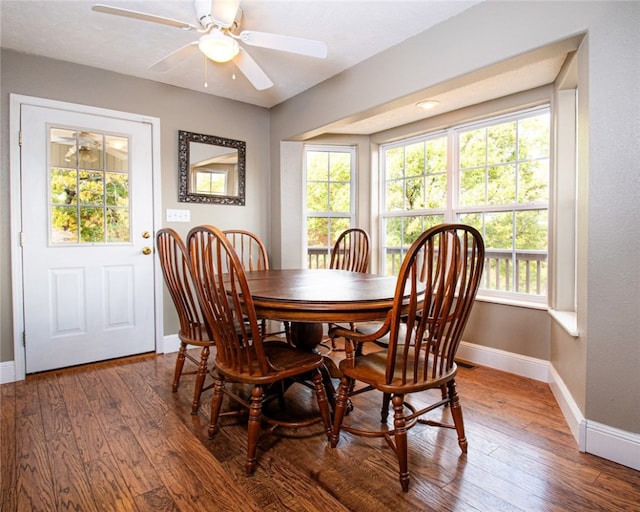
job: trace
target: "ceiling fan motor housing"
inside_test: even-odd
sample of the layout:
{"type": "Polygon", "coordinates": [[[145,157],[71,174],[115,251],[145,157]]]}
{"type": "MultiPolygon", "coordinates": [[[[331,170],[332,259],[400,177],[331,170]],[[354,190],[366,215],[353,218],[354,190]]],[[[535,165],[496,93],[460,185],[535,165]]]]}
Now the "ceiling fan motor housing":
{"type": "Polygon", "coordinates": [[[239,8],[239,2],[236,0],[194,0],[194,8],[197,19],[204,29],[208,30],[212,25],[226,29],[234,30],[238,28],[240,24],[242,16],[242,9],[239,8]]]}

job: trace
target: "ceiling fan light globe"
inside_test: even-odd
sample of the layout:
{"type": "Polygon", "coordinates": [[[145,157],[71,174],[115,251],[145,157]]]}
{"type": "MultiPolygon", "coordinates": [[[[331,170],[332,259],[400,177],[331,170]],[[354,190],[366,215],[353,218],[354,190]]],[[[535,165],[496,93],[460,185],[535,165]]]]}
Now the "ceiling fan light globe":
{"type": "Polygon", "coordinates": [[[218,30],[214,30],[209,34],[201,37],[198,44],[201,51],[210,59],[216,62],[223,63],[231,60],[239,53],[239,45],[234,39],[224,34],[218,30]]]}

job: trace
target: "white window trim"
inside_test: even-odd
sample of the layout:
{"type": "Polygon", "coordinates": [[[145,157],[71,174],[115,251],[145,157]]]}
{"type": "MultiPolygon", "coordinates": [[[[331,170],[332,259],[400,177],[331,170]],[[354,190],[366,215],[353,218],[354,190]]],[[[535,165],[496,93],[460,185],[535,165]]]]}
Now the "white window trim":
{"type": "MultiPolygon", "coordinates": [[[[429,215],[444,214],[445,222],[454,222],[458,214],[467,211],[477,211],[477,208],[454,208],[453,204],[458,185],[459,176],[456,170],[457,149],[456,136],[458,132],[472,127],[477,128],[494,125],[504,120],[518,119],[530,112],[548,109],[552,120],[554,115],[554,104],[548,98],[533,105],[512,108],[506,113],[493,115],[489,112],[480,119],[452,124],[449,128],[436,130],[386,143],[382,142],[379,146],[380,156],[389,149],[409,145],[413,142],[428,140],[446,135],[448,140],[447,157],[447,163],[451,185],[447,189],[447,206],[445,210],[416,210],[412,212],[416,215],[429,215]]],[[[551,284],[551,242],[547,248],[547,294],[539,296],[529,294],[481,289],[478,293],[478,299],[483,301],[543,309],[547,309],[549,300],[551,284]]],[[[554,166],[553,143],[554,137],[553,120],[550,132],[550,144],[549,166],[551,175],[550,180],[549,200],[544,203],[536,203],[524,205],[511,205],[507,210],[527,210],[539,208],[547,210],[549,217],[548,235],[551,240],[552,227],[550,215],[552,210],[551,187],[554,166]]],[[[403,216],[407,212],[384,212],[384,206],[386,202],[384,158],[381,157],[379,167],[379,192],[381,199],[379,208],[380,226],[380,240],[384,240],[383,219],[395,216],[403,216]]],[[[379,248],[379,261],[384,263],[384,248],[381,242],[379,248]]],[[[498,207],[495,211],[503,211],[504,207],[498,207]]],[[[491,209],[484,208],[483,213],[491,209]]]]}
{"type": "Polygon", "coordinates": [[[303,148],[303,196],[302,200],[303,210],[303,249],[304,261],[307,261],[307,253],[308,249],[307,240],[307,227],[306,218],[311,217],[348,218],[350,226],[356,227],[357,198],[357,177],[358,171],[356,166],[357,162],[356,157],[357,152],[355,145],[317,144],[305,144],[303,148]],[[334,152],[349,153],[351,161],[350,203],[351,209],[349,214],[333,212],[310,212],[306,209],[307,199],[307,153],[312,151],[325,152],[334,152]]]}

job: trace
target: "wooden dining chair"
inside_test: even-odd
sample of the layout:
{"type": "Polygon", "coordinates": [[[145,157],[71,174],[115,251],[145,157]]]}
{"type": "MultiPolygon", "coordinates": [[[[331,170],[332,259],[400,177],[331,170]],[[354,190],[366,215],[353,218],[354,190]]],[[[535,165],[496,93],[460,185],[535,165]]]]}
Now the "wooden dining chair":
{"type": "Polygon", "coordinates": [[[367,272],[369,267],[370,257],[370,241],[368,233],[364,230],[360,228],[351,228],[341,232],[332,249],[329,268],[347,270],[355,272],[367,272]]]}
{"type": "Polygon", "coordinates": [[[235,401],[248,411],[248,432],[246,474],[251,476],[256,466],[256,454],[261,424],[269,425],[262,437],[270,434],[278,427],[300,428],[323,422],[325,435],[329,438],[331,427],[330,411],[320,369],[325,362],[321,354],[301,350],[279,341],[264,341],[258,325],[258,321],[243,265],[226,235],[214,226],[198,226],[190,231],[187,242],[197,277],[198,296],[201,303],[206,322],[216,343],[216,363],[213,373],[215,382],[211,408],[211,416],[208,433],[210,438],[215,436],[219,428],[218,423],[224,395],[235,401]],[[290,421],[268,417],[262,410],[266,392],[282,393],[284,380],[306,380],[311,377],[320,414],[290,421]],[[228,389],[225,384],[229,381],[251,385],[250,398],[241,397],[235,389],[228,389]]]}
{"type": "MultiPolygon", "coordinates": [[[[370,239],[368,234],[364,229],[358,228],[351,228],[342,232],[338,237],[332,249],[329,268],[334,269],[338,269],[364,273],[368,272],[370,259],[370,239]]],[[[336,342],[336,338],[330,336],[331,345],[330,350],[335,351],[342,351],[345,349],[338,349],[336,342]]],[[[329,333],[335,327],[344,326],[340,324],[333,324],[329,323],[328,328],[329,333]]],[[[349,328],[354,329],[355,325],[351,324],[349,328]]],[[[324,348],[328,348],[327,345],[323,343],[324,348]]]]}
{"type": "MultiPolygon", "coordinates": [[[[264,244],[260,238],[255,234],[249,231],[240,229],[228,229],[223,231],[231,243],[242,264],[245,271],[252,271],[269,270],[269,264],[268,255],[264,244]]],[[[275,336],[284,335],[286,340],[290,343],[291,339],[289,322],[283,322],[284,329],[280,331],[267,332],[267,321],[264,319],[260,319],[260,325],[263,336],[275,336]]]]}
{"type": "Polygon", "coordinates": [[[461,407],[455,381],[457,367],[454,359],[479,286],[484,260],[484,245],[480,233],[474,228],[460,224],[442,224],[426,231],[414,242],[404,258],[398,277],[393,306],[381,328],[375,333],[367,335],[337,327],[334,334],[347,338],[346,358],[340,362],[339,367],[343,375],[338,392],[330,445],[335,448],[343,430],[355,435],[370,437],[383,437],[398,456],[399,478],[403,491],[407,493],[409,484],[407,431],[418,423],[456,429],[459,445],[463,453],[468,452],[461,407]],[[352,426],[356,416],[370,411],[358,409],[357,404],[350,402],[357,394],[377,390],[383,393],[382,426],[379,430],[367,430],[352,426]],[[388,339],[388,348],[354,357],[354,343],[365,343],[377,340],[385,335],[388,339]],[[425,414],[442,406],[448,406],[454,424],[423,418],[425,414]],[[419,407],[408,400],[410,394],[419,393],[430,389],[441,389],[441,399],[427,405],[430,396],[421,395],[419,407]],[[393,423],[387,424],[390,402],[393,407],[393,423]],[[345,412],[354,405],[353,411],[345,423],[345,412]],[[364,383],[364,387],[354,388],[355,381],[364,383]]]}
{"type": "Polygon", "coordinates": [[[156,247],[165,283],[174,304],[178,317],[180,326],[178,334],[180,345],[176,361],[172,386],[172,391],[177,392],[182,374],[196,374],[191,414],[197,414],[200,403],[200,398],[205,386],[205,381],[208,371],[208,360],[213,342],[204,322],[198,299],[193,276],[193,271],[187,250],[183,241],[177,232],[169,228],[159,229],[156,235],[156,247]],[[196,358],[189,354],[188,350],[194,347],[200,347],[200,356],[196,358]],[[195,369],[184,370],[185,361],[195,364],[195,369]]]}

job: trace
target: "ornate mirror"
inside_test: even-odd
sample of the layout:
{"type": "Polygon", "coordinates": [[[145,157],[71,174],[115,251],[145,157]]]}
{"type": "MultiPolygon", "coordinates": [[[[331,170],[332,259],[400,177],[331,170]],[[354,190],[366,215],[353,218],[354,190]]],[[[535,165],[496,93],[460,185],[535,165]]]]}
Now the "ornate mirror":
{"type": "Polygon", "coordinates": [[[235,140],[183,131],[179,131],[179,202],[238,205],[245,206],[245,167],[246,145],[244,141],[235,140]]]}

